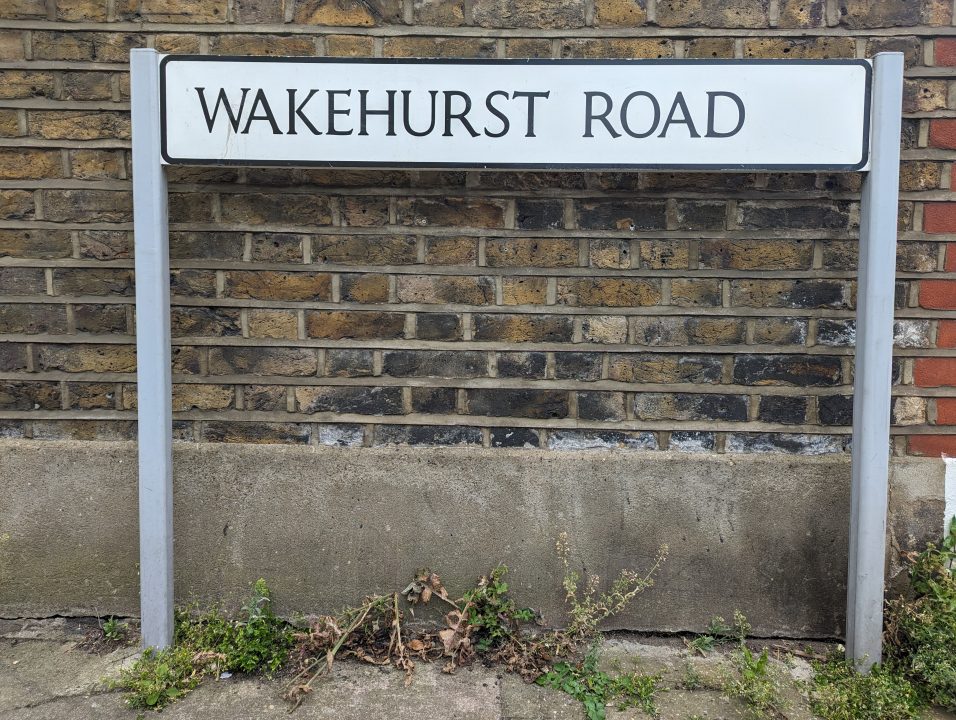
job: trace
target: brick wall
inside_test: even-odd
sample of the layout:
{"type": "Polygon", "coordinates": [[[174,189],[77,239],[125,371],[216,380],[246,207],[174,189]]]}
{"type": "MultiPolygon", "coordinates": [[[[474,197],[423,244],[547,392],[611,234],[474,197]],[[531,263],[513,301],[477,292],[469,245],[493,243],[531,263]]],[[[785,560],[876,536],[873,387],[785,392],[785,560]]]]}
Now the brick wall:
{"type": "MultiPolygon", "coordinates": [[[[171,267],[175,435],[178,439],[333,444],[461,444],[563,448],[589,446],[813,454],[845,451],[850,431],[854,307],[860,183],[858,175],[337,171],[171,167],[171,267]]],[[[123,440],[134,436],[136,406],[127,62],[129,48],[147,46],[174,53],[370,56],[557,57],[867,57],[882,49],[906,52],[892,443],[896,454],[956,454],[956,200],[950,189],[956,145],[956,44],[950,0],[555,0],[2,0],[0,15],[0,436],[123,440]]]]}

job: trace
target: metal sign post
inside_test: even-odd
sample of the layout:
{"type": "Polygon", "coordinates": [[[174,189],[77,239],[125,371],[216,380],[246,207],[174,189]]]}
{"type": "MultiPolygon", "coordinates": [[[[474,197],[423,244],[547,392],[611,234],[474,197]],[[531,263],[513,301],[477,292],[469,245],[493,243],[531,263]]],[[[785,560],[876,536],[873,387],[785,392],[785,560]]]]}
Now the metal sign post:
{"type": "Polygon", "coordinates": [[[159,54],[153,49],[133,49],[131,53],[131,95],[136,313],[139,497],[141,622],[144,645],[163,648],[171,644],[173,636],[173,586],[171,349],[167,193],[165,169],[161,164],[159,54]]]}
{"type": "Polygon", "coordinates": [[[574,169],[860,171],[866,173],[862,200],[852,463],[852,492],[846,650],[863,670],[880,660],[886,527],[895,260],[903,59],[902,53],[880,53],[872,61],[694,60],[439,60],[160,56],[154,49],[131,50],[131,84],[138,380],[141,610],[144,645],[163,648],[173,637],[171,338],[170,331],[167,194],[164,164],[193,164],[521,168],[533,170],[574,169]],[[335,77],[341,88],[317,88],[315,78],[335,77]]]}
{"type": "Polygon", "coordinates": [[[852,448],[852,474],[846,644],[847,656],[864,670],[881,661],[884,592],[885,542],[888,497],[889,441],[894,313],[903,64],[902,53],[880,53],[874,58],[871,165],[863,180],[858,278],[852,448]]]}

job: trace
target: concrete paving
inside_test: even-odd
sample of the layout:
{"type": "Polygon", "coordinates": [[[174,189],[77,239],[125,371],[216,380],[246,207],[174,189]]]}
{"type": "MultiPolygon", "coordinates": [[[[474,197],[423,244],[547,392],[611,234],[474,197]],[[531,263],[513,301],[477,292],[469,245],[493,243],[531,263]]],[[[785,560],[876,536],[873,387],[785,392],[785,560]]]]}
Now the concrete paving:
{"type": "MultiPolygon", "coordinates": [[[[157,720],[277,720],[282,717],[303,720],[363,720],[370,717],[398,720],[446,719],[451,720],[580,720],[585,717],[581,705],[562,693],[522,682],[518,677],[478,665],[449,675],[441,672],[440,665],[419,664],[409,686],[401,672],[353,662],[339,662],[329,678],[316,684],[314,691],[290,717],[288,705],[281,699],[282,681],[234,677],[204,682],[199,688],[157,715],[157,720]]],[[[137,656],[137,648],[124,647],[105,654],[93,654],[78,646],[90,625],[74,620],[57,619],[40,621],[0,620],[0,720],[132,720],[139,714],[125,706],[122,693],[108,690],[106,681],[137,656]]],[[[751,716],[746,706],[717,690],[729,671],[726,656],[717,651],[703,658],[689,653],[679,639],[613,636],[602,645],[601,666],[609,672],[639,672],[659,675],[661,690],[656,697],[660,720],[742,720],[751,716]]],[[[787,701],[786,720],[812,719],[800,682],[810,677],[809,665],[798,657],[776,663],[783,676],[783,694],[787,701]]],[[[608,720],[636,720],[649,717],[639,709],[618,710],[609,707],[608,720]]],[[[935,714],[934,718],[951,720],[954,716],[935,714]]]]}

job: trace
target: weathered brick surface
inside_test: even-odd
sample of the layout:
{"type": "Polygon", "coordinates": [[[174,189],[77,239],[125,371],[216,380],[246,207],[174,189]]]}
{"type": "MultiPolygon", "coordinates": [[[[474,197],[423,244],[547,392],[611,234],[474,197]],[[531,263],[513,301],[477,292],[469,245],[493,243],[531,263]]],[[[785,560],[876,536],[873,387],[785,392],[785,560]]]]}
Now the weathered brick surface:
{"type": "MultiPolygon", "coordinates": [[[[171,167],[169,171],[175,437],[215,442],[310,443],[350,447],[398,444],[551,448],[616,448],[814,454],[846,451],[851,416],[860,176],[853,174],[748,173],[498,172],[171,167]]],[[[720,58],[844,58],[900,50],[908,69],[904,90],[894,383],[909,386],[893,400],[895,451],[956,454],[956,402],[937,395],[956,383],[956,288],[956,199],[951,199],[956,118],[950,87],[956,78],[956,41],[933,28],[953,25],[949,0],[656,0],[450,0],[286,0],[95,0],[71,1],[11,0],[0,7],[0,181],[0,434],[33,438],[126,439],[135,436],[135,370],[128,52],[148,45],[169,53],[415,57],[720,58]],[[76,412],[112,412],[111,419],[78,420],[76,412]],[[21,417],[42,410],[42,422],[21,417]]]]}

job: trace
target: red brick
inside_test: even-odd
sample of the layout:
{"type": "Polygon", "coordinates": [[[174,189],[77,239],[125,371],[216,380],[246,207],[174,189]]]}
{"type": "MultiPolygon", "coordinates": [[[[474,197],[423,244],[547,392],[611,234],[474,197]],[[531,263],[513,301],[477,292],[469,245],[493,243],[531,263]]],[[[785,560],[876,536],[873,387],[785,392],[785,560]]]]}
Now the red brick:
{"type": "Polygon", "coordinates": [[[920,306],[924,308],[933,309],[956,309],[956,280],[925,280],[920,282],[920,306]]]}
{"type": "Polygon", "coordinates": [[[945,271],[950,272],[956,272],[956,243],[949,243],[946,248],[945,255],[945,271]]]}
{"type": "Polygon", "coordinates": [[[923,230],[928,233],[943,233],[956,232],[956,203],[950,202],[944,203],[925,203],[924,208],[923,230]]]}
{"type": "Polygon", "coordinates": [[[917,386],[925,387],[956,386],[956,358],[920,358],[915,360],[914,375],[914,381],[917,386]]]}
{"type": "Polygon", "coordinates": [[[930,121],[929,142],[929,146],[940,148],[956,148],[956,119],[935,119],[930,121]]]}
{"type": "Polygon", "coordinates": [[[915,435],[909,437],[908,444],[908,450],[910,454],[917,455],[933,456],[937,457],[941,455],[952,456],[956,456],[956,435],[915,435]]]}
{"type": "Polygon", "coordinates": [[[956,321],[952,320],[939,322],[937,338],[937,347],[942,348],[951,348],[956,347],[956,321]]]}
{"type": "Polygon", "coordinates": [[[934,44],[934,61],[937,66],[956,66],[956,38],[937,38],[934,44]]]}
{"type": "Polygon", "coordinates": [[[936,424],[941,425],[956,425],[956,398],[940,398],[936,400],[937,416],[936,424]]]}

